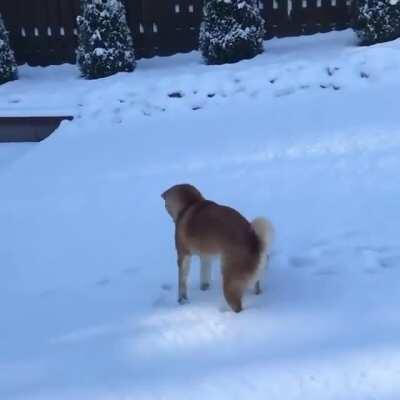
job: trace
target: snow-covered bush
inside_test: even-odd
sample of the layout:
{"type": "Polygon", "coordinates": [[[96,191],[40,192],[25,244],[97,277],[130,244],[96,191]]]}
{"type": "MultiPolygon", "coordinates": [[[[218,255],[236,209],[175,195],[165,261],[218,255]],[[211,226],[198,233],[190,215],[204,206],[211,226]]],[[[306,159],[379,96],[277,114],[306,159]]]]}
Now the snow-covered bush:
{"type": "Polygon", "coordinates": [[[354,23],[354,29],[359,39],[361,45],[368,45],[392,40],[400,37],[400,0],[359,0],[356,7],[354,23]]]}
{"type": "Polygon", "coordinates": [[[135,57],[131,33],[127,23],[125,7],[120,0],[82,0],[82,16],[77,17],[78,28],[79,46],[77,50],[77,61],[82,74],[85,78],[94,79],[109,76],[118,72],[130,72],[134,70],[135,66],[135,57]]]}
{"type": "Polygon", "coordinates": [[[205,0],[203,11],[203,19],[200,30],[199,48],[207,64],[216,64],[231,63],[246,59],[252,58],[263,51],[263,41],[265,32],[264,27],[264,21],[259,12],[258,3],[254,0],[205,0]]]}
{"type": "Polygon", "coordinates": [[[14,54],[10,48],[8,33],[3,22],[1,14],[0,15],[0,84],[16,79],[17,79],[17,65],[15,59],[14,54]]]}

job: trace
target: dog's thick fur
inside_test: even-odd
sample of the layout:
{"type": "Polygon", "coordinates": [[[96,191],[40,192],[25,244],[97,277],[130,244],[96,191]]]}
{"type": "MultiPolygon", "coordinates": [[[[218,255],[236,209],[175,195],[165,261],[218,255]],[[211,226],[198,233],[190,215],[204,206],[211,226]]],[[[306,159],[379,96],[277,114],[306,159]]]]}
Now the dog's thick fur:
{"type": "Polygon", "coordinates": [[[162,194],[166,209],[176,224],[175,239],[178,259],[179,281],[179,289],[178,300],[181,304],[187,301],[187,280],[190,264],[190,257],[195,254],[201,257],[201,290],[207,290],[210,285],[210,275],[211,257],[218,255],[221,259],[224,297],[234,312],[242,311],[242,298],[246,287],[255,282],[255,293],[260,293],[260,273],[266,264],[268,251],[273,233],[272,225],[265,218],[257,218],[251,224],[239,213],[231,208],[206,200],[194,186],[187,184],[180,184],[172,187],[162,194]]]}

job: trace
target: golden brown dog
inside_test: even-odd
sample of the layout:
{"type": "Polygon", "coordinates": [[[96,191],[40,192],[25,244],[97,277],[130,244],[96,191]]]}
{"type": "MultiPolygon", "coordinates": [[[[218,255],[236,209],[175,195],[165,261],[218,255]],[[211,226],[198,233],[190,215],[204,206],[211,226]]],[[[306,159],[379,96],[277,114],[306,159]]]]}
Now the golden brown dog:
{"type": "Polygon", "coordinates": [[[267,260],[267,254],[273,234],[272,226],[265,218],[257,218],[250,223],[239,213],[231,208],[206,200],[194,186],[187,184],[180,184],[172,187],[162,194],[166,209],[175,223],[175,240],[178,258],[179,286],[178,301],[182,304],[187,301],[187,282],[191,255],[199,255],[201,262],[201,273],[200,286],[202,290],[207,290],[210,285],[210,276],[211,258],[217,255],[221,257],[221,263],[223,282],[223,290],[226,301],[235,312],[240,312],[242,308],[242,299],[244,291],[250,284],[255,282],[255,291],[258,295],[261,291],[259,278],[267,260]]]}

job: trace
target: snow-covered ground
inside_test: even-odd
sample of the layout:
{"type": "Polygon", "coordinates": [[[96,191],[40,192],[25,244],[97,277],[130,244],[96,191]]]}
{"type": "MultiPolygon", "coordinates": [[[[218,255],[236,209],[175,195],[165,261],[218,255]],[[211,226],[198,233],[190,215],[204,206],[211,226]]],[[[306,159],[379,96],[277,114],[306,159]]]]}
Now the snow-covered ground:
{"type": "Polygon", "coordinates": [[[169,57],[140,60],[135,73],[120,74],[106,79],[87,81],[79,78],[77,66],[67,65],[42,68],[21,67],[19,72],[21,80],[0,86],[0,115],[42,115],[44,111],[49,115],[71,114],[84,118],[96,119],[99,113],[105,113],[117,123],[128,114],[143,114],[148,116],[166,112],[181,112],[219,106],[230,107],[232,98],[253,99],[261,98],[273,101],[278,98],[310,91],[335,91],[367,88],[379,84],[392,84],[397,78],[400,67],[399,41],[371,47],[355,47],[355,38],[351,31],[344,31],[298,38],[274,39],[265,43],[265,53],[254,59],[232,65],[208,66],[202,63],[200,55],[196,52],[169,57]]]}
{"type": "Polygon", "coordinates": [[[63,123],[56,133],[41,143],[22,148],[0,146],[0,400],[76,400],[283,399],[398,400],[400,396],[400,321],[399,317],[400,243],[398,224],[400,217],[400,117],[397,110],[400,85],[400,41],[367,48],[356,48],[351,31],[306,37],[266,41],[266,53],[256,59],[229,66],[207,67],[200,64],[198,53],[140,61],[137,72],[89,82],[78,79],[75,67],[21,68],[21,80],[0,87],[0,113],[9,114],[73,113],[75,121],[63,123]],[[229,312],[222,299],[217,265],[214,270],[214,284],[210,292],[200,292],[197,263],[192,266],[190,303],[180,307],[176,301],[176,268],[172,225],[159,196],[168,186],[178,182],[190,182],[198,186],[206,197],[236,208],[249,218],[265,214],[275,223],[277,236],[262,296],[247,295],[243,314],[229,312]]]}
{"type": "Polygon", "coordinates": [[[27,152],[33,148],[37,144],[33,143],[0,143],[0,172],[3,166],[6,167],[20,158],[27,152]]]}

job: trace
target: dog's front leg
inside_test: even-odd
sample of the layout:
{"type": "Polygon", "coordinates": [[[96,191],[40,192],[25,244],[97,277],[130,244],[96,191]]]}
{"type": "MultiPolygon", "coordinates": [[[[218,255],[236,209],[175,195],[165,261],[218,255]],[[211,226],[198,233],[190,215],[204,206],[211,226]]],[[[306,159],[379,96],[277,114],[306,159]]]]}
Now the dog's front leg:
{"type": "Polygon", "coordinates": [[[190,256],[186,254],[184,255],[178,255],[178,280],[179,284],[178,295],[178,301],[180,304],[184,304],[188,301],[187,290],[187,283],[190,267],[190,256]]]}
{"type": "Polygon", "coordinates": [[[204,290],[208,290],[210,288],[211,278],[211,267],[212,261],[211,257],[207,256],[201,256],[200,259],[201,263],[200,278],[200,289],[204,291],[204,290]]]}

